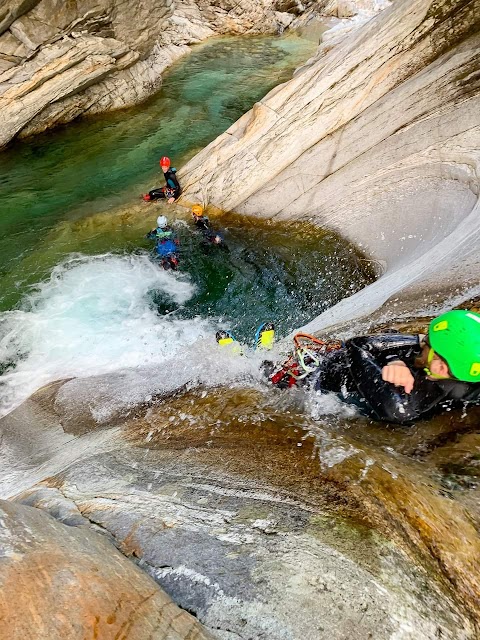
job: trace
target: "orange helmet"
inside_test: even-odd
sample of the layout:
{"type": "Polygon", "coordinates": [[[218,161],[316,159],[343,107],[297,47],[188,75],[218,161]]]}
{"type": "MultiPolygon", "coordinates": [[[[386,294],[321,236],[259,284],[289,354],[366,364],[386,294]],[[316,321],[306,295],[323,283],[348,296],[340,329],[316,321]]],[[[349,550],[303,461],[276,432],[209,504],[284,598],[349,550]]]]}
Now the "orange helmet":
{"type": "Polygon", "coordinates": [[[203,208],[201,205],[197,204],[193,205],[191,210],[193,215],[196,216],[202,216],[203,212],[203,208]]]}

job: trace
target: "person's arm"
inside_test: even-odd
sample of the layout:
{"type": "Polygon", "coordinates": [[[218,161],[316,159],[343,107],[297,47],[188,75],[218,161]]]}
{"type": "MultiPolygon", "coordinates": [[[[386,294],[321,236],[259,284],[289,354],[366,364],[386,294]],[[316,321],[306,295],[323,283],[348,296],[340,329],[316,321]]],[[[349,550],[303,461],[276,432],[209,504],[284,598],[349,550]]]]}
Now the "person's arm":
{"type": "Polygon", "coordinates": [[[351,375],[356,387],[371,409],[375,417],[381,420],[400,424],[413,421],[434,407],[447,397],[447,392],[435,382],[429,380],[420,372],[411,373],[409,367],[405,365],[414,378],[414,382],[410,394],[403,388],[381,378],[383,366],[388,366],[388,358],[398,362],[403,357],[410,356],[409,352],[419,343],[415,336],[405,336],[406,341],[391,339],[387,336],[370,336],[352,339],[346,342],[347,352],[347,357],[351,375]],[[394,357],[397,349],[398,356],[394,357]]]}
{"type": "Polygon", "coordinates": [[[156,229],[153,229],[145,235],[145,238],[148,239],[154,239],[156,236],[156,229]]]}

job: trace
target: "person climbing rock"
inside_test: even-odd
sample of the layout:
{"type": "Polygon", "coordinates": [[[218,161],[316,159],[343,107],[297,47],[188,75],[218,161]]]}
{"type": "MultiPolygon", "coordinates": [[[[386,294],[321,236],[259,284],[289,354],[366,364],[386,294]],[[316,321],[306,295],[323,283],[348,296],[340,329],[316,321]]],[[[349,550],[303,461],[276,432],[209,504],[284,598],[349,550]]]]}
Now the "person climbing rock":
{"type": "MultiPolygon", "coordinates": [[[[255,334],[255,349],[264,350],[269,350],[273,348],[275,337],[275,330],[273,322],[265,322],[260,325],[255,334]]],[[[241,345],[238,343],[230,332],[225,330],[219,330],[216,334],[216,342],[222,347],[229,347],[234,353],[243,354],[241,345]]]]}
{"type": "Polygon", "coordinates": [[[204,215],[203,207],[198,204],[192,206],[192,214],[195,227],[201,231],[205,245],[221,245],[225,247],[223,236],[219,232],[214,230],[211,228],[209,218],[204,215]]]}
{"type": "Polygon", "coordinates": [[[165,270],[171,269],[176,270],[179,262],[178,256],[179,248],[179,242],[172,228],[168,224],[168,219],[164,216],[157,217],[157,227],[151,230],[145,237],[156,241],[155,252],[165,270]]]}
{"type": "Polygon", "coordinates": [[[181,188],[176,175],[176,168],[170,168],[171,162],[168,157],[164,156],[159,162],[165,178],[166,186],[152,189],[148,194],[143,195],[143,201],[154,201],[160,199],[166,199],[169,204],[172,204],[180,196],[181,188]]]}
{"type": "Polygon", "coordinates": [[[318,391],[336,392],[345,401],[355,404],[373,419],[402,424],[429,417],[436,412],[462,404],[480,404],[480,315],[472,311],[454,310],[444,314],[431,321],[427,335],[410,335],[391,333],[351,338],[344,343],[340,341],[324,341],[306,334],[297,334],[294,339],[295,349],[294,355],[278,369],[273,371],[270,363],[266,363],[268,377],[271,383],[282,388],[305,384],[318,391]]]}

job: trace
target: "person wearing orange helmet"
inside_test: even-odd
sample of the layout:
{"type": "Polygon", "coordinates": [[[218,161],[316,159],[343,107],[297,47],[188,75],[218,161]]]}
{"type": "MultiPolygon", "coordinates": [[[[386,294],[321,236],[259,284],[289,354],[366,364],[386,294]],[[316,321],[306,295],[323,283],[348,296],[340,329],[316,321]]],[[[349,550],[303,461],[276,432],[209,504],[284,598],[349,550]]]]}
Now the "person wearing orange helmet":
{"type": "Polygon", "coordinates": [[[210,227],[209,219],[204,213],[203,206],[199,204],[192,205],[191,211],[194,223],[196,227],[202,231],[207,231],[210,227]]]}
{"type": "Polygon", "coordinates": [[[166,183],[165,187],[154,188],[142,197],[144,201],[154,201],[160,199],[166,199],[169,204],[171,204],[177,200],[181,192],[181,188],[176,175],[176,169],[171,167],[171,161],[167,156],[163,156],[159,162],[161,168],[163,172],[166,183]]]}
{"type": "Polygon", "coordinates": [[[224,250],[226,248],[222,234],[216,231],[211,228],[209,218],[204,213],[203,205],[198,204],[193,205],[191,210],[194,223],[196,228],[201,231],[203,236],[204,246],[215,245],[220,245],[224,250]]]}

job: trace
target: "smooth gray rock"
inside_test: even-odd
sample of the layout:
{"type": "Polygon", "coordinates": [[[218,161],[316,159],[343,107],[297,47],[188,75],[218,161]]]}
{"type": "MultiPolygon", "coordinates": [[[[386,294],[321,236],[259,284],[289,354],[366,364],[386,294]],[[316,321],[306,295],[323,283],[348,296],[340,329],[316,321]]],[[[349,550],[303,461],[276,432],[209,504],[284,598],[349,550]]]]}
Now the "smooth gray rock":
{"type": "Polygon", "coordinates": [[[188,46],[218,34],[271,33],[284,28],[286,14],[275,12],[273,0],[211,0],[197,3],[193,0],[125,2],[121,0],[101,0],[67,3],[56,0],[12,0],[0,16],[0,107],[2,114],[2,127],[0,133],[0,149],[17,135],[28,136],[85,114],[92,114],[134,105],[152,95],[160,86],[163,72],[174,61],[189,51],[188,46]]]}
{"type": "MultiPolygon", "coordinates": [[[[195,614],[216,638],[284,638],[289,640],[366,639],[429,639],[468,640],[475,638],[472,624],[453,597],[424,567],[437,567],[437,558],[429,560],[428,548],[434,548],[448,575],[455,575],[455,592],[472,593],[476,583],[473,575],[478,536],[464,515],[448,503],[448,521],[443,524],[444,502],[424,488],[421,476],[413,475],[405,485],[391,459],[362,459],[361,447],[323,435],[315,445],[306,441],[301,429],[284,431],[271,422],[268,405],[258,405],[259,394],[245,390],[241,428],[221,422],[230,414],[228,397],[236,392],[222,389],[203,401],[202,393],[160,399],[128,416],[95,428],[87,408],[76,407],[77,435],[61,435],[69,388],[68,381],[42,390],[0,422],[3,451],[14,445],[16,476],[9,469],[9,457],[3,457],[1,491],[84,532],[91,526],[107,535],[124,554],[136,560],[180,606],[195,614]],[[387,531],[403,531],[412,549],[422,550],[425,565],[415,563],[400,547],[371,528],[383,512],[374,507],[371,514],[359,488],[375,472],[365,492],[377,505],[383,491],[400,498],[401,509],[387,531]],[[322,460],[333,467],[353,456],[344,476],[322,474],[316,447],[322,447],[322,460]],[[192,400],[197,403],[194,421],[183,420],[192,400]],[[418,519],[433,538],[418,538],[418,519]],[[252,418],[260,411],[265,418],[256,425],[252,418]],[[452,531],[450,539],[445,539],[442,526],[452,531]]],[[[396,509],[394,500],[387,505],[390,520],[396,509]]],[[[290,424],[297,420],[289,411],[290,424]]]]}
{"type": "Polygon", "coordinates": [[[374,284],[331,309],[305,327],[307,331],[318,331],[337,323],[365,317],[391,299],[387,312],[394,314],[417,305],[417,312],[440,302],[453,292],[459,300],[478,294],[479,263],[477,257],[480,229],[479,203],[480,87],[476,80],[480,67],[480,2],[416,0],[412,2],[399,1],[340,42],[326,39],[316,56],[287,83],[275,89],[187,164],[181,174],[184,202],[198,202],[250,215],[286,220],[306,219],[339,232],[368,253],[382,277],[374,284]],[[418,306],[418,294],[423,291],[423,298],[418,306]]]}
{"type": "Polygon", "coordinates": [[[82,518],[63,524],[36,508],[0,501],[0,584],[2,594],[0,598],[0,637],[15,640],[59,640],[63,638],[82,640],[89,637],[113,640],[120,637],[133,640],[207,640],[211,637],[193,617],[178,608],[147,575],[118,552],[105,536],[91,531],[82,518]]]}

